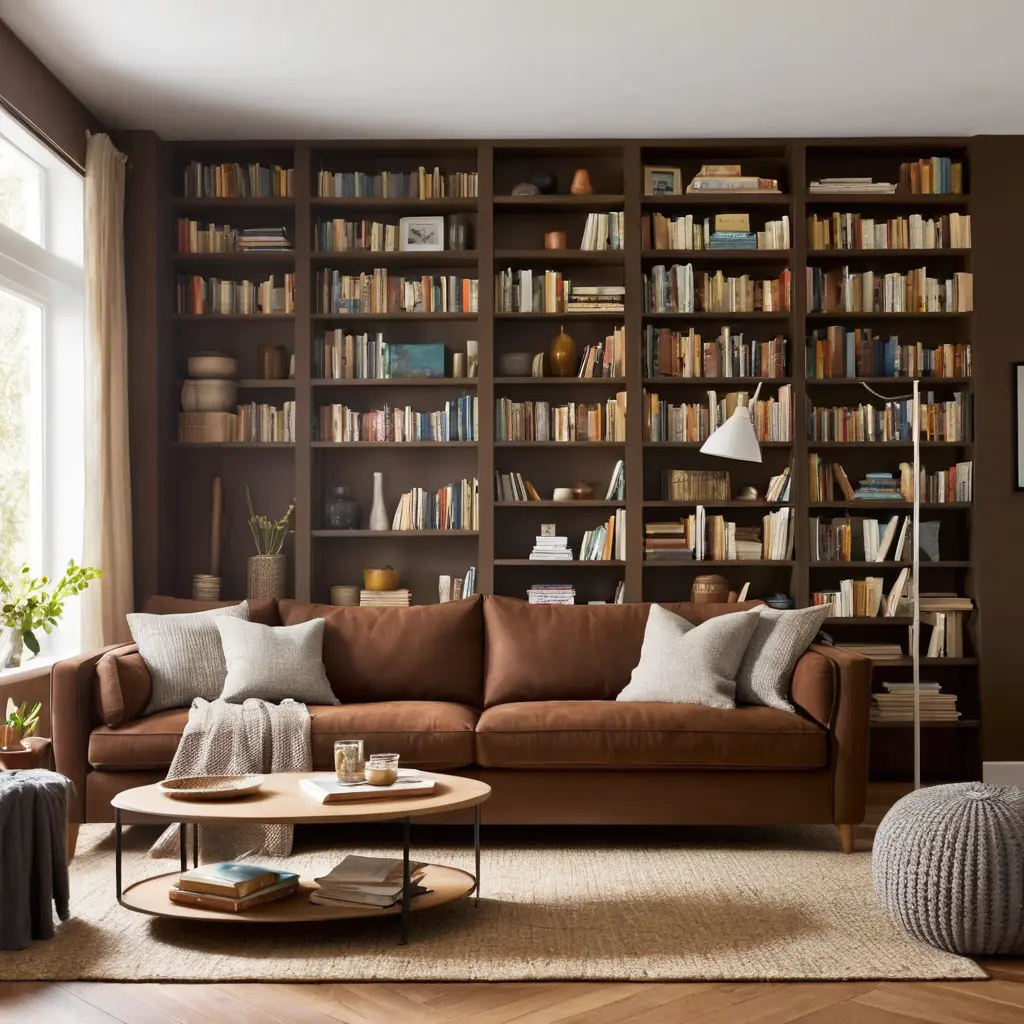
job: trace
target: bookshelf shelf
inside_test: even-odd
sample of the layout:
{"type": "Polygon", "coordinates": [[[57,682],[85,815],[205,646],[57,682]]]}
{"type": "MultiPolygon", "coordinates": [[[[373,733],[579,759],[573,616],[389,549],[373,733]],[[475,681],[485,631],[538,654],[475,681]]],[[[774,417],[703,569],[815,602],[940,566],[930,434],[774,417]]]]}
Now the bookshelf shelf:
{"type": "Polygon", "coordinates": [[[548,568],[561,568],[565,567],[580,568],[598,568],[621,567],[626,565],[626,561],[616,560],[559,560],[537,559],[494,559],[494,565],[505,567],[523,567],[528,566],[535,569],[539,567],[548,568]]]}
{"type": "Polygon", "coordinates": [[[245,252],[203,253],[176,253],[172,255],[172,262],[177,266],[211,265],[232,267],[234,272],[240,272],[246,265],[289,264],[294,262],[294,250],[262,251],[264,250],[245,252]]]}
{"type": "MultiPolygon", "coordinates": [[[[663,441],[643,441],[643,448],[689,448],[698,449],[706,442],[702,441],[685,442],[663,441]]],[[[759,442],[761,448],[790,448],[794,447],[794,442],[759,442]]]]}
{"type": "Polygon", "coordinates": [[[775,509],[791,507],[791,502],[748,501],[744,500],[716,501],[684,501],[662,500],[642,501],[642,508],[694,508],[699,505],[708,508],[744,508],[775,509]]]}
{"type": "Polygon", "coordinates": [[[573,195],[493,196],[493,202],[496,212],[510,212],[533,209],[556,210],[581,210],[596,209],[609,211],[623,207],[626,197],[622,194],[592,194],[590,195],[573,195]]]}
{"type": "Polygon", "coordinates": [[[878,627],[909,626],[913,621],[911,617],[885,616],[876,616],[874,617],[830,617],[825,620],[827,625],[836,626],[863,626],[878,627]]]}
{"type": "Polygon", "coordinates": [[[235,381],[237,387],[241,389],[283,389],[294,390],[297,382],[293,379],[271,379],[249,378],[243,378],[235,381]]]}
{"type": "Polygon", "coordinates": [[[458,266],[471,267],[476,265],[478,258],[477,252],[473,250],[447,250],[431,252],[350,250],[341,252],[312,251],[309,258],[316,264],[369,267],[402,265],[407,266],[458,266]]]}
{"type": "Polygon", "coordinates": [[[831,250],[809,249],[807,253],[807,261],[811,261],[820,259],[841,261],[847,259],[908,259],[923,260],[935,257],[965,257],[971,254],[972,248],[933,248],[931,249],[853,249],[831,250]]]}
{"type": "Polygon", "coordinates": [[[176,321],[199,322],[236,322],[240,321],[253,322],[285,323],[294,321],[296,314],[286,313],[254,314],[200,314],[174,313],[171,318],[176,321]]]}
{"type": "Polygon", "coordinates": [[[831,320],[924,320],[965,319],[971,316],[972,312],[877,312],[871,311],[849,312],[809,312],[806,317],[808,322],[816,323],[831,320]]]}
{"type": "MultiPolygon", "coordinates": [[[[950,729],[980,729],[980,721],[971,719],[961,719],[953,721],[925,721],[921,722],[921,728],[927,730],[950,729]]],[[[870,729],[912,729],[913,721],[870,721],[870,729]]]]}
{"type": "Polygon", "coordinates": [[[360,529],[354,530],[313,529],[310,534],[315,538],[342,540],[346,539],[359,540],[379,539],[424,540],[445,538],[474,539],[479,536],[479,531],[473,530],[396,530],[376,531],[360,529]]]}
{"type": "Polygon", "coordinates": [[[709,194],[694,193],[672,196],[641,196],[641,202],[644,207],[715,206],[723,207],[758,206],[790,207],[794,197],[785,193],[755,193],[723,190],[709,194]]]}
{"type": "Polygon", "coordinates": [[[494,262],[500,265],[508,262],[517,263],[582,264],[606,266],[621,266],[624,262],[624,250],[584,250],[567,248],[551,250],[542,249],[536,250],[496,250],[494,254],[494,262]]]}
{"type": "MultiPolygon", "coordinates": [[[[979,660],[975,657],[941,657],[937,658],[921,657],[921,665],[930,669],[942,667],[956,668],[977,666],[979,660]]],[[[912,667],[913,661],[909,656],[897,658],[872,660],[873,672],[890,667],[912,667]]]]}
{"type": "Polygon", "coordinates": [[[521,321],[544,320],[564,322],[594,320],[615,320],[622,321],[626,314],[622,311],[613,311],[597,310],[591,311],[558,313],[540,312],[521,313],[507,312],[498,312],[493,315],[496,320],[517,320],[521,321]]]}
{"type": "Polygon", "coordinates": [[[453,198],[423,199],[347,197],[311,197],[310,203],[314,210],[335,208],[376,214],[392,212],[406,214],[419,211],[425,215],[476,211],[478,207],[478,200],[473,198],[453,198]]]}
{"type": "Polygon", "coordinates": [[[178,448],[195,450],[204,449],[261,449],[292,450],[296,447],[294,442],[194,442],[174,441],[171,446],[178,448]]]}
{"type": "Polygon", "coordinates": [[[765,377],[761,378],[747,377],[690,377],[659,376],[642,378],[642,384],[646,386],[711,386],[716,387],[725,386],[734,387],[738,389],[753,389],[759,384],[769,387],[781,386],[794,383],[794,379],[790,377],[773,378],[765,377]]]}
{"type": "Polygon", "coordinates": [[[616,508],[625,507],[626,500],[610,500],[586,499],[567,501],[557,501],[544,499],[532,501],[494,501],[495,508],[523,509],[530,509],[555,508],[569,510],[576,508],[616,508]]]}
{"type": "Polygon", "coordinates": [[[707,560],[687,559],[665,560],[644,560],[644,568],[670,568],[691,567],[697,569],[704,567],[794,567],[797,563],[791,560],[748,559],[744,560],[707,560]]]}
{"type": "Polygon", "coordinates": [[[228,210],[271,210],[278,211],[291,209],[295,208],[295,197],[220,198],[209,197],[199,198],[175,197],[172,201],[172,208],[180,212],[187,212],[191,210],[217,209],[228,210]]]}
{"type": "MultiPolygon", "coordinates": [[[[913,440],[879,441],[818,441],[807,438],[807,445],[809,449],[824,448],[859,448],[886,449],[913,448],[913,440]]],[[[953,450],[973,447],[973,442],[962,441],[932,441],[920,440],[920,446],[931,448],[947,448],[953,450]]]]}
{"type": "MultiPolygon", "coordinates": [[[[908,502],[885,500],[855,500],[848,501],[809,502],[807,506],[811,509],[867,509],[871,510],[888,509],[895,511],[906,511],[912,509],[912,503],[908,502]]],[[[973,502],[920,502],[920,508],[930,510],[964,510],[972,508],[973,502]]]]}
{"type": "Polygon", "coordinates": [[[791,311],[765,312],[705,312],[701,311],[688,313],[668,312],[642,312],[642,319],[654,322],[665,322],[685,320],[707,320],[728,323],[738,320],[789,321],[793,315],[791,311]]]}
{"type": "Polygon", "coordinates": [[[309,381],[312,387],[466,387],[477,387],[478,378],[437,377],[433,378],[414,377],[412,378],[316,378],[309,381]]]}
{"type": "Polygon", "coordinates": [[[947,194],[941,195],[900,193],[892,194],[841,193],[808,193],[805,198],[805,204],[814,206],[827,205],[840,208],[844,205],[857,206],[901,206],[909,208],[943,206],[959,207],[968,205],[970,197],[966,194],[947,194]]]}
{"type": "Polygon", "coordinates": [[[371,321],[439,321],[452,320],[469,322],[478,320],[478,313],[429,312],[425,313],[405,312],[394,312],[390,313],[310,313],[310,320],[314,322],[348,322],[371,321]]]}
{"type": "Polygon", "coordinates": [[[616,377],[589,377],[585,378],[575,377],[494,377],[495,387],[504,386],[537,385],[542,386],[575,386],[579,385],[588,386],[602,385],[609,386],[623,386],[626,382],[626,378],[616,377]]]}
{"type": "MultiPolygon", "coordinates": [[[[882,562],[870,561],[835,562],[825,561],[810,561],[809,566],[814,569],[831,569],[841,571],[852,569],[884,569],[905,568],[911,564],[908,562],[887,560],[882,562]]],[[[971,567],[972,562],[961,560],[941,560],[939,561],[923,561],[919,564],[922,570],[933,569],[965,569],[971,567]]]]}
{"type": "Polygon", "coordinates": [[[477,448],[478,442],[473,441],[423,441],[401,442],[354,441],[350,442],[318,441],[312,441],[310,445],[314,448],[352,448],[387,449],[414,448],[418,449],[439,448],[477,448]]]}
{"type": "MultiPolygon", "coordinates": [[[[857,387],[862,383],[874,385],[890,385],[903,388],[912,387],[913,378],[907,377],[883,377],[831,378],[806,378],[805,382],[806,386],[834,386],[857,387]]],[[[970,386],[972,382],[972,377],[919,377],[922,390],[944,385],[955,386],[970,386]]]]}
{"type": "Polygon", "coordinates": [[[624,447],[627,442],[617,441],[571,441],[567,442],[559,441],[500,441],[493,441],[495,447],[518,448],[577,448],[612,449],[624,447]]]}

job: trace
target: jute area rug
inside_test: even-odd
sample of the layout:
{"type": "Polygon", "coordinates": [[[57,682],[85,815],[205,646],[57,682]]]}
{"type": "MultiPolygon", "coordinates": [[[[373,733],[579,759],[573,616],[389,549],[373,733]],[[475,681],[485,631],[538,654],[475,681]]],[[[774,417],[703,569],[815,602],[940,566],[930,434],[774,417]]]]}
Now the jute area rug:
{"type": "MultiPolygon", "coordinates": [[[[869,852],[842,856],[833,830],[820,828],[565,832],[555,837],[485,830],[481,903],[464,900],[415,917],[409,946],[398,946],[397,919],[333,922],[319,926],[192,923],[153,918],[124,909],[115,902],[112,828],[83,826],[72,870],[72,919],[59,927],[57,938],[18,952],[0,953],[0,979],[159,981],[254,980],[258,981],[713,980],[967,979],[987,976],[973,961],[941,952],[906,936],[874,903],[869,852]]],[[[396,854],[387,834],[355,835],[321,827],[301,830],[289,868],[311,877],[327,871],[345,851],[396,854]]],[[[473,870],[468,829],[418,832],[413,828],[414,857],[473,870]]],[[[137,826],[125,830],[125,881],[174,869],[174,862],[152,860],[144,852],[158,830],[137,826]]]]}

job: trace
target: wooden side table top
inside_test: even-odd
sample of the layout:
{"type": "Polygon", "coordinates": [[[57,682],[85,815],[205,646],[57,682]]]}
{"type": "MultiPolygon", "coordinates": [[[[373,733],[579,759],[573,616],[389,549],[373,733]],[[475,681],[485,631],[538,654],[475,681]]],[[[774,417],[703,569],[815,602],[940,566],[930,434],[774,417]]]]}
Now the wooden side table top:
{"type": "Polygon", "coordinates": [[[50,738],[32,736],[22,740],[23,749],[17,750],[0,751],[0,769],[7,770],[20,770],[40,768],[52,769],[52,747],[50,738]]]}

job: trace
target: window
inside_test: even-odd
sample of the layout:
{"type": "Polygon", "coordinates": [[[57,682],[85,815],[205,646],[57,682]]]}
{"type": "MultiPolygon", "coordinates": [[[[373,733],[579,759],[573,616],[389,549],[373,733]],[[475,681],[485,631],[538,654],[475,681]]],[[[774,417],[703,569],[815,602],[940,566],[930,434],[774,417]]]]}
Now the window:
{"type": "MultiPolygon", "coordinates": [[[[81,559],[84,491],[83,462],[84,290],[83,257],[83,178],[4,112],[0,110],[0,574],[8,574],[27,561],[37,574],[59,575],[69,558],[81,559]]],[[[61,628],[43,641],[45,654],[57,655],[77,651],[79,634],[78,607],[67,606],[61,628]]]]}

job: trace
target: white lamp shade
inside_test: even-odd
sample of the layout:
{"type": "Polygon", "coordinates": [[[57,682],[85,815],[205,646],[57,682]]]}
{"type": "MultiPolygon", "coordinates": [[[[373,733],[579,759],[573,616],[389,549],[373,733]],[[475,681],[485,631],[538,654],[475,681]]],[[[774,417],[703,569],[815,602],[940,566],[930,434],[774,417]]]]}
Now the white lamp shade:
{"type": "Polygon", "coordinates": [[[761,463],[763,459],[747,406],[738,406],[727,420],[711,434],[701,448],[701,453],[733,460],[761,463]]]}

